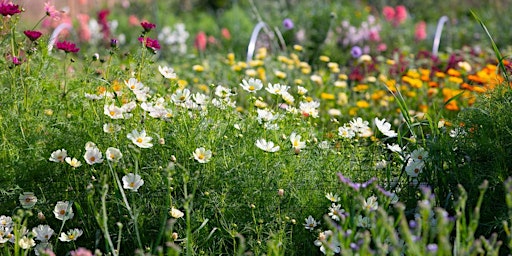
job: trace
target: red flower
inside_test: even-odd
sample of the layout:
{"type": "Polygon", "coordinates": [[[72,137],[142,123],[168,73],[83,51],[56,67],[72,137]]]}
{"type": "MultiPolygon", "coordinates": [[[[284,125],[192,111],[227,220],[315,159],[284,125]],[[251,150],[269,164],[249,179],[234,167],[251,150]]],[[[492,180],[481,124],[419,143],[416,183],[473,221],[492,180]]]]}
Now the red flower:
{"type": "Polygon", "coordinates": [[[110,28],[109,26],[107,17],[110,13],[110,11],[106,9],[102,10],[98,13],[98,23],[100,24],[101,28],[101,32],[103,33],[103,37],[105,40],[109,40],[110,38],[110,28]]]}
{"type": "Polygon", "coordinates": [[[21,10],[19,9],[19,5],[12,4],[12,3],[11,3],[4,2],[0,3],[0,14],[4,16],[11,16],[18,13],[21,13],[21,10]]]}
{"type": "Polygon", "coordinates": [[[61,50],[65,51],[67,53],[71,52],[75,53],[79,51],[80,49],[76,47],[76,44],[66,41],[60,41],[56,43],[56,47],[61,50]]]}
{"type": "Polygon", "coordinates": [[[203,51],[206,49],[207,41],[207,37],[205,32],[201,31],[196,36],[194,43],[194,47],[198,50],[202,52],[203,51]]]}
{"type": "Polygon", "coordinates": [[[25,30],[23,33],[32,41],[36,41],[37,39],[41,37],[42,33],[38,31],[29,30],[25,30]]]}
{"type": "Polygon", "coordinates": [[[144,21],[140,23],[142,27],[143,27],[145,32],[148,32],[155,28],[156,26],[155,24],[148,22],[144,21]]]}
{"type": "Polygon", "coordinates": [[[139,42],[144,43],[144,46],[153,50],[159,50],[161,47],[159,43],[156,39],[154,39],[147,37],[148,38],[139,37],[138,40],[139,42]]]}

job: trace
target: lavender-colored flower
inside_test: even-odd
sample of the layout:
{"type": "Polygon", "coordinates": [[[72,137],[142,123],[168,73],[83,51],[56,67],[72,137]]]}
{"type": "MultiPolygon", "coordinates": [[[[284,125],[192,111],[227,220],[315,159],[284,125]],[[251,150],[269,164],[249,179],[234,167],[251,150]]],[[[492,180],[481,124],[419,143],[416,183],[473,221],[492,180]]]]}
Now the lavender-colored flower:
{"type": "Polygon", "coordinates": [[[294,24],[292,20],[288,18],[286,18],[285,20],[284,18],[282,25],[283,23],[283,27],[287,30],[293,29],[294,28],[294,24]]]}
{"type": "Polygon", "coordinates": [[[433,253],[437,252],[438,248],[438,245],[436,244],[428,244],[427,247],[427,252],[433,252],[433,253]]]}
{"type": "Polygon", "coordinates": [[[338,173],[338,176],[341,182],[344,183],[350,187],[357,191],[362,188],[363,189],[369,187],[372,183],[376,181],[377,179],[378,178],[374,177],[367,181],[363,183],[356,183],[345,177],[340,173],[338,173]]]}
{"type": "Polygon", "coordinates": [[[351,57],[358,58],[363,54],[362,49],[358,46],[353,46],[351,50],[351,54],[353,56],[351,57]]]}

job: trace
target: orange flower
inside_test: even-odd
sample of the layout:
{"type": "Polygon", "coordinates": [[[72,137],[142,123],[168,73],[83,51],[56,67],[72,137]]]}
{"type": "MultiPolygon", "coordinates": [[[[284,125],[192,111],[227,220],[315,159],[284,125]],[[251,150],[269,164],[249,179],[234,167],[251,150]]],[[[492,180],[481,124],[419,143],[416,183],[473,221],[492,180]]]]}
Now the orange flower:
{"type": "Polygon", "coordinates": [[[454,69],[450,68],[447,72],[448,75],[452,76],[459,77],[461,76],[460,72],[454,69]]]}

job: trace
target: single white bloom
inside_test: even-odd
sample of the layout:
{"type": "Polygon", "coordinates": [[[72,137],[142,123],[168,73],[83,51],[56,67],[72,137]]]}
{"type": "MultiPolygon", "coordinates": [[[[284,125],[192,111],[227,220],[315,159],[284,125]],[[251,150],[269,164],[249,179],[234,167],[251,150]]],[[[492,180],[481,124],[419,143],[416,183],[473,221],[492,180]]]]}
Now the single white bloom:
{"type": "Polygon", "coordinates": [[[36,245],[34,239],[30,238],[26,236],[23,236],[18,242],[19,246],[23,249],[25,250],[34,247],[36,245]]]}
{"type": "Polygon", "coordinates": [[[340,200],[338,195],[336,194],[334,194],[330,192],[326,194],[325,197],[330,201],[334,203],[339,201],[340,200]]]}
{"type": "Polygon", "coordinates": [[[71,230],[68,230],[65,234],[63,231],[60,235],[59,240],[63,242],[69,242],[74,241],[83,234],[83,231],[77,228],[71,230]]]}
{"type": "Polygon", "coordinates": [[[301,86],[297,86],[297,93],[300,95],[305,95],[308,91],[307,89],[301,86]]]}
{"type": "Polygon", "coordinates": [[[410,158],[414,161],[423,161],[427,159],[428,157],[428,151],[422,148],[417,148],[419,149],[415,149],[412,153],[411,151],[410,158]]]}
{"type": "Polygon", "coordinates": [[[390,137],[396,137],[397,135],[397,133],[393,130],[391,128],[391,124],[384,119],[380,120],[376,117],[374,120],[377,127],[379,131],[383,133],[385,136],[390,137]]]}
{"type": "Polygon", "coordinates": [[[293,104],[295,101],[294,97],[288,92],[282,92],[281,95],[282,99],[288,104],[293,104]]]}
{"type": "Polygon", "coordinates": [[[173,207],[170,211],[171,212],[169,212],[172,217],[177,219],[183,217],[184,215],[184,213],[178,209],[177,209],[173,207]]]}
{"type": "Polygon", "coordinates": [[[208,103],[209,97],[207,95],[198,92],[198,93],[193,94],[192,97],[194,100],[196,104],[204,106],[205,105],[208,103]]]}
{"type": "Polygon", "coordinates": [[[123,155],[119,149],[113,147],[109,147],[106,151],[106,156],[107,160],[114,162],[115,162],[119,161],[122,157],[123,155]]]}
{"type": "Polygon", "coordinates": [[[211,150],[207,150],[203,147],[199,147],[201,148],[197,148],[193,153],[194,159],[200,163],[205,163],[209,162],[212,156],[212,154],[211,150]]]}
{"type": "Polygon", "coordinates": [[[177,78],[177,74],[175,73],[173,68],[165,66],[164,67],[158,66],[158,69],[159,71],[162,75],[163,76],[168,79],[175,79],[177,78]]]}
{"type": "Polygon", "coordinates": [[[44,243],[48,241],[51,237],[53,235],[54,231],[49,225],[38,225],[38,226],[33,228],[31,232],[35,235],[35,239],[40,241],[44,243]]]}
{"type": "Polygon", "coordinates": [[[271,122],[277,119],[278,119],[279,115],[277,115],[273,114],[270,110],[264,109],[257,109],[258,116],[257,119],[260,124],[263,122],[271,122]]]}
{"type": "Polygon", "coordinates": [[[262,81],[258,79],[250,78],[247,82],[244,78],[241,84],[240,82],[240,86],[242,86],[242,88],[250,93],[254,93],[259,90],[262,89],[263,85],[262,81]]]}
{"type": "Polygon", "coordinates": [[[270,83],[269,83],[266,89],[269,93],[276,95],[280,95],[283,93],[281,92],[286,92],[289,88],[289,86],[279,84],[279,83],[273,85],[270,83]]]}
{"type": "Polygon", "coordinates": [[[123,182],[123,188],[126,189],[131,190],[135,192],[137,192],[140,187],[144,184],[144,180],[143,179],[142,180],[140,175],[131,173],[126,174],[128,175],[123,176],[122,180],[123,182]]]}
{"type": "Polygon", "coordinates": [[[363,209],[371,211],[374,211],[378,209],[378,206],[377,197],[373,196],[369,196],[363,203],[363,209]]]}
{"type": "Polygon", "coordinates": [[[329,212],[328,214],[331,218],[332,219],[336,221],[340,221],[340,219],[341,215],[345,213],[345,210],[341,208],[341,206],[340,204],[332,203],[332,205],[333,206],[329,207],[329,212]]]}
{"type": "Polygon", "coordinates": [[[128,88],[133,91],[138,90],[140,90],[145,86],[135,78],[130,78],[129,80],[125,81],[124,81],[128,88]]]}
{"type": "Polygon", "coordinates": [[[411,158],[410,157],[405,168],[405,172],[411,177],[416,177],[421,173],[423,168],[424,168],[424,161],[415,161],[411,158]]]}
{"type": "Polygon", "coordinates": [[[256,141],[255,145],[259,148],[267,152],[277,152],[280,148],[280,146],[274,146],[274,144],[272,141],[268,141],[268,142],[264,139],[260,139],[256,141]]]}
{"type": "Polygon", "coordinates": [[[338,135],[342,136],[341,137],[350,139],[354,137],[355,136],[355,132],[351,129],[351,127],[344,125],[346,126],[340,127],[338,129],[338,135]]]}
{"type": "Polygon", "coordinates": [[[294,131],[290,136],[290,141],[294,149],[304,149],[306,147],[306,143],[303,141],[301,141],[301,135],[297,135],[294,131]]]}
{"type": "Polygon", "coordinates": [[[56,218],[60,220],[65,220],[72,219],[74,215],[72,207],[69,203],[68,201],[58,201],[55,207],[53,212],[56,218]]]}
{"type": "Polygon", "coordinates": [[[136,145],[141,148],[150,148],[154,145],[151,143],[152,137],[147,136],[145,130],[143,130],[139,133],[137,130],[133,130],[131,133],[127,134],[127,138],[131,140],[136,145]]]}
{"type": "Polygon", "coordinates": [[[24,209],[29,209],[33,207],[37,202],[37,198],[34,194],[33,192],[25,192],[19,196],[19,199],[20,203],[24,209]]]}
{"type": "Polygon", "coordinates": [[[318,116],[318,109],[320,105],[320,103],[316,101],[313,101],[309,102],[300,102],[299,105],[300,112],[305,116],[307,117],[312,116],[310,117],[317,118],[318,116]]]}
{"type": "Polygon", "coordinates": [[[231,91],[231,90],[227,88],[220,85],[218,85],[215,90],[215,95],[219,97],[224,99],[234,95],[231,91]]]}
{"type": "Polygon", "coordinates": [[[103,126],[103,131],[106,133],[114,133],[120,131],[122,127],[119,125],[111,123],[105,123],[103,126]]]}
{"type": "Polygon", "coordinates": [[[64,162],[64,161],[67,156],[67,151],[64,149],[60,149],[62,150],[57,150],[51,153],[51,158],[50,156],[49,161],[56,162],[64,162]]]}
{"type": "Polygon", "coordinates": [[[137,103],[135,101],[131,101],[127,103],[126,103],[121,106],[121,110],[122,109],[124,113],[133,111],[137,106],[137,103]]]}
{"type": "Polygon", "coordinates": [[[1,215],[0,218],[0,227],[11,227],[13,223],[13,221],[11,217],[9,216],[1,215]]]}
{"type": "Polygon", "coordinates": [[[183,103],[187,101],[190,97],[190,90],[186,89],[181,90],[179,89],[171,96],[171,100],[175,103],[177,104],[179,103],[183,103]]]}
{"type": "Polygon", "coordinates": [[[97,148],[97,146],[94,142],[88,141],[85,145],[85,147],[84,145],[85,150],[89,150],[95,148],[97,148]]]}
{"type": "Polygon", "coordinates": [[[403,151],[401,147],[397,144],[387,144],[387,148],[391,151],[393,152],[400,153],[403,151]]]}
{"type": "Polygon", "coordinates": [[[77,158],[66,157],[65,159],[66,163],[68,163],[71,167],[76,168],[77,168],[81,166],[81,162],[76,159],[77,158]]]}
{"type": "Polygon", "coordinates": [[[104,162],[103,161],[103,157],[101,151],[96,147],[92,148],[88,148],[85,153],[84,156],[85,161],[86,159],[87,164],[91,165],[104,162]]]}
{"type": "Polygon", "coordinates": [[[306,229],[311,231],[320,223],[318,222],[310,215],[305,220],[306,223],[304,224],[305,228],[306,229]]]}
{"type": "Polygon", "coordinates": [[[104,107],[104,114],[108,116],[112,119],[123,119],[124,117],[123,115],[125,111],[121,108],[114,105],[116,104],[113,103],[109,105],[105,104],[104,107]]]}

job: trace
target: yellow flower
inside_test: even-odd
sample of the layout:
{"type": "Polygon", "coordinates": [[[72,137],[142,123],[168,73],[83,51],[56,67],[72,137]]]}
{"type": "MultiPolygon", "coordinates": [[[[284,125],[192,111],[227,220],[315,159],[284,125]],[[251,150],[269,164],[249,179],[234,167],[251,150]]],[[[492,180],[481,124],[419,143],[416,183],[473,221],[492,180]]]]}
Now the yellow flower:
{"type": "Polygon", "coordinates": [[[334,86],[340,88],[346,88],[347,86],[347,82],[345,81],[340,81],[338,80],[334,82],[334,86]]]}
{"type": "Polygon", "coordinates": [[[286,78],[287,75],[285,75],[287,74],[281,71],[277,70],[273,72],[275,73],[273,74],[275,74],[277,78],[282,79],[286,78]]]}
{"type": "Polygon", "coordinates": [[[199,84],[198,86],[199,90],[203,91],[207,93],[209,92],[209,87],[207,85],[203,84],[199,84]]]}
{"type": "Polygon", "coordinates": [[[228,53],[227,58],[230,62],[234,62],[235,56],[235,54],[233,53],[228,53]]]}
{"type": "Polygon", "coordinates": [[[258,76],[260,80],[265,81],[266,81],[266,72],[264,68],[263,67],[259,67],[257,70],[258,76]]]}
{"type": "Polygon", "coordinates": [[[204,67],[201,65],[195,65],[191,68],[195,71],[198,72],[202,72],[204,71],[204,67]]]}
{"type": "Polygon", "coordinates": [[[326,100],[333,100],[335,99],[335,95],[334,94],[326,93],[321,93],[320,98],[326,100]]]}
{"type": "Polygon", "coordinates": [[[339,74],[338,77],[338,79],[343,80],[347,80],[348,78],[349,77],[345,74],[339,74]]]}
{"type": "Polygon", "coordinates": [[[252,69],[247,69],[245,72],[246,75],[250,77],[255,77],[257,74],[256,70],[252,69]]]}
{"type": "Polygon", "coordinates": [[[303,81],[300,79],[295,79],[294,82],[295,84],[299,85],[303,84],[303,81]]]}
{"type": "Polygon", "coordinates": [[[252,60],[249,62],[249,66],[254,67],[261,66],[265,63],[263,61],[259,60],[252,60]]]}
{"type": "Polygon", "coordinates": [[[322,54],[319,58],[320,61],[325,62],[329,62],[330,60],[331,59],[327,56],[323,55],[322,54]]]}
{"type": "Polygon", "coordinates": [[[302,67],[301,72],[306,75],[311,73],[311,68],[307,67],[308,68],[303,68],[302,67]]]}
{"type": "Polygon", "coordinates": [[[297,45],[297,44],[293,46],[294,50],[298,51],[302,51],[303,49],[304,48],[300,45],[297,45]]]}
{"type": "Polygon", "coordinates": [[[355,116],[357,113],[358,109],[357,107],[353,107],[349,109],[348,114],[351,116],[355,116]]]}
{"type": "Polygon", "coordinates": [[[340,92],[342,93],[338,93],[338,99],[336,103],[339,105],[346,105],[348,102],[348,97],[346,93],[340,92]]]}
{"type": "Polygon", "coordinates": [[[368,108],[370,106],[368,102],[365,100],[360,100],[356,102],[356,106],[360,108],[368,108]]]}
{"type": "Polygon", "coordinates": [[[185,80],[181,79],[177,81],[177,83],[180,89],[181,89],[185,88],[188,84],[189,83],[185,80]]]}
{"type": "Polygon", "coordinates": [[[355,88],[354,86],[352,90],[355,92],[361,92],[366,91],[369,87],[368,85],[364,84],[359,84],[355,86],[355,88]]]}
{"type": "Polygon", "coordinates": [[[388,65],[395,65],[395,61],[390,59],[387,59],[386,62],[388,65]]]}

